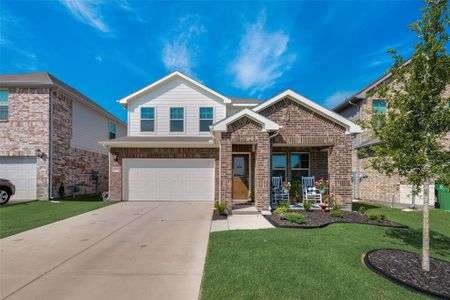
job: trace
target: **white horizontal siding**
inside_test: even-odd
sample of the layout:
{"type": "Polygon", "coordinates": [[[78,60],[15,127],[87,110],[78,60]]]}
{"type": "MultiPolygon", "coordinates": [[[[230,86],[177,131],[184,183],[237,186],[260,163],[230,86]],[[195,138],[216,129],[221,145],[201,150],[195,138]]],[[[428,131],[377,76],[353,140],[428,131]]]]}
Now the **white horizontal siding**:
{"type": "MultiPolygon", "coordinates": [[[[109,119],[103,115],[88,107],[76,101],[73,101],[72,106],[72,130],[71,147],[94,152],[107,154],[107,151],[98,143],[101,141],[109,140],[109,130],[108,125],[109,119]]],[[[126,136],[126,127],[113,121],[116,125],[116,133],[117,137],[126,136]]]]}
{"type": "Polygon", "coordinates": [[[155,107],[156,126],[153,134],[165,136],[170,135],[186,135],[190,136],[201,135],[205,135],[205,132],[199,132],[199,107],[213,107],[214,115],[214,123],[226,117],[226,109],[221,99],[209,94],[195,86],[181,79],[177,79],[172,81],[158,89],[140,97],[131,102],[128,107],[129,115],[129,122],[128,134],[131,136],[148,135],[153,133],[141,133],[140,128],[140,113],[141,107],[155,107]],[[184,107],[185,119],[185,133],[170,133],[170,107],[184,107]]]}

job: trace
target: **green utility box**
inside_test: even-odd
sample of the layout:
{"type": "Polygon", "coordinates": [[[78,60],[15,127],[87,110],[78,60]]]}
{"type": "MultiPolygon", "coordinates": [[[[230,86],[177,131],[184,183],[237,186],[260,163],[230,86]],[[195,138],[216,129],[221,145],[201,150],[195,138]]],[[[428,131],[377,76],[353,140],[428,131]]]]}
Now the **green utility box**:
{"type": "Polygon", "coordinates": [[[445,211],[450,211],[450,192],[448,187],[442,184],[436,182],[435,187],[437,198],[437,200],[439,204],[440,209],[447,210],[445,211]]]}

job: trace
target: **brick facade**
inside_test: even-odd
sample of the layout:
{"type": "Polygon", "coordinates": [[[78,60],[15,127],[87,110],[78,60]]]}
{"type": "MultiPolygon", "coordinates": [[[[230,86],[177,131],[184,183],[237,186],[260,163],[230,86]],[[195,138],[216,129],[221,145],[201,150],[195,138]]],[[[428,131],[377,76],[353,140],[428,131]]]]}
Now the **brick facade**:
{"type": "Polygon", "coordinates": [[[328,177],[330,181],[330,192],[334,194],[338,202],[340,202],[344,209],[350,209],[352,197],[351,175],[352,161],[352,136],[347,134],[345,128],[305,107],[290,99],[286,98],[260,111],[260,114],[282,126],[278,135],[273,138],[273,144],[281,146],[312,146],[323,149],[328,148],[327,160],[328,170],[328,177]]]}
{"type": "Polygon", "coordinates": [[[218,199],[219,195],[219,180],[222,176],[219,176],[219,149],[215,148],[111,148],[109,161],[110,163],[110,198],[113,200],[122,200],[123,191],[122,182],[122,163],[124,158],[156,158],[167,159],[171,158],[176,159],[215,159],[215,199],[218,199]]]}
{"type": "Polygon", "coordinates": [[[53,195],[57,197],[60,184],[63,183],[65,187],[65,192],[67,196],[73,195],[71,186],[76,185],[79,190],[75,195],[86,195],[95,194],[96,192],[101,193],[108,190],[108,155],[84,150],[71,147],[70,143],[72,132],[72,104],[75,100],[67,95],[59,92],[53,104],[53,125],[54,129],[53,148],[53,163],[52,167],[53,179],[53,195]],[[95,181],[91,179],[92,171],[98,171],[98,177],[97,188],[95,181]]]}
{"type": "Polygon", "coordinates": [[[0,121],[0,156],[15,157],[36,157],[36,150],[40,149],[43,154],[42,158],[37,157],[37,198],[43,200],[58,196],[58,190],[61,183],[65,186],[66,196],[72,195],[71,185],[76,184],[80,190],[75,195],[94,194],[96,190],[95,181],[90,179],[91,171],[95,170],[99,172],[98,193],[108,190],[108,155],[78,149],[70,147],[70,141],[72,133],[72,101],[76,101],[60,91],[56,95],[48,88],[9,88],[9,114],[8,121],[0,121]],[[50,129],[51,125],[50,118],[51,109],[50,100],[52,92],[53,94],[53,160],[50,160],[50,129]],[[52,195],[49,195],[49,179],[52,175],[52,195]]]}
{"type": "Polygon", "coordinates": [[[49,89],[43,88],[9,88],[9,112],[8,121],[0,121],[0,156],[13,157],[36,157],[36,150],[40,149],[44,154],[42,158],[37,158],[37,199],[48,199],[49,149],[50,108],[49,104],[50,98],[50,93],[49,89]]]}

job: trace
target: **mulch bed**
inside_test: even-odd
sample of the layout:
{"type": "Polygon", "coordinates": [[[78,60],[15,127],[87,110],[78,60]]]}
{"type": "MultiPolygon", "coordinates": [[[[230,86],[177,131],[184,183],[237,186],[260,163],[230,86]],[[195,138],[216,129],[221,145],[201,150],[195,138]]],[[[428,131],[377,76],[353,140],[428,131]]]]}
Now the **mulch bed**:
{"type": "Polygon", "coordinates": [[[227,215],[220,215],[215,213],[215,211],[213,211],[212,218],[212,220],[225,220],[227,219],[227,215]]]}
{"type": "Polygon", "coordinates": [[[302,224],[294,223],[287,220],[281,219],[280,215],[274,214],[265,216],[270,223],[276,227],[293,228],[319,228],[324,227],[330,224],[337,223],[350,223],[367,224],[387,227],[404,228],[408,228],[407,226],[394,222],[387,220],[382,220],[378,221],[374,220],[370,220],[368,216],[359,214],[354,212],[343,211],[343,216],[339,218],[330,216],[329,212],[317,211],[303,211],[305,210],[298,211],[298,210],[294,212],[298,212],[304,215],[306,223],[302,224]]]}
{"type": "Polygon", "coordinates": [[[435,297],[446,299],[450,299],[450,263],[439,259],[430,258],[430,272],[423,272],[421,268],[421,257],[417,254],[402,250],[396,249],[377,249],[367,253],[364,259],[365,264],[372,270],[392,281],[413,290],[435,297]]]}

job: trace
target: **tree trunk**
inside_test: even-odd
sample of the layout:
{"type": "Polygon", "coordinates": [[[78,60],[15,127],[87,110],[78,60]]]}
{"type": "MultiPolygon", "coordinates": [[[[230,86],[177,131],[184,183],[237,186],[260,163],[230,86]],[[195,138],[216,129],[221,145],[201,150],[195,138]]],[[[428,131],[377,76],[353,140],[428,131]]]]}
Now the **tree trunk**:
{"type": "Polygon", "coordinates": [[[429,237],[429,179],[426,179],[423,185],[423,237],[422,266],[422,270],[426,272],[430,271],[429,247],[430,240],[429,237]]]}

